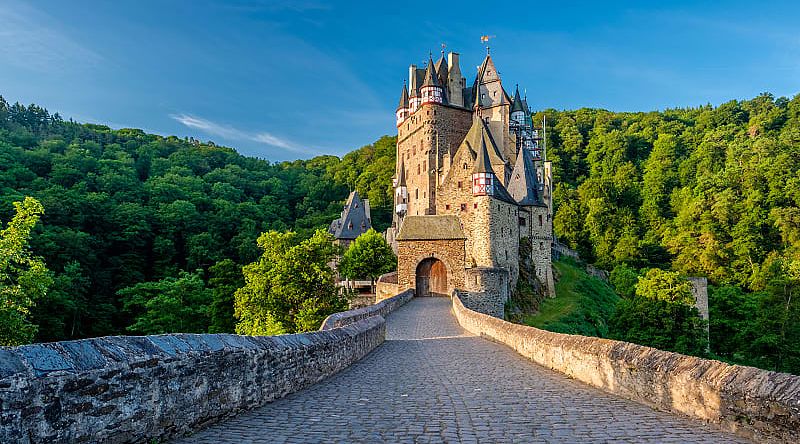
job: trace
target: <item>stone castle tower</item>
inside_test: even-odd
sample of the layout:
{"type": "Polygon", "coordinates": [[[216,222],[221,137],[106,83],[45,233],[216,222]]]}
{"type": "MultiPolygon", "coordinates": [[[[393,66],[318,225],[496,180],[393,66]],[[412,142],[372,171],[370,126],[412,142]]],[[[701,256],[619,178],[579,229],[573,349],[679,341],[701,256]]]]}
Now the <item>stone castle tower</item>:
{"type": "Polygon", "coordinates": [[[394,220],[386,235],[398,255],[398,283],[401,289],[416,288],[418,295],[447,294],[458,288],[475,294],[473,306],[496,315],[502,315],[503,304],[519,278],[520,244],[531,245],[521,251],[531,251],[522,260],[529,261],[549,294],[554,294],[551,260],[552,229],[551,164],[543,159],[538,130],[533,127],[526,99],[520,97],[518,87],[512,98],[505,89],[489,53],[478,68],[474,82],[468,87],[459,65],[459,55],[452,52],[435,62],[430,58],[425,68],[410,65],[408,85],[403,86],[396,114],[398,132],[394,220]]]}

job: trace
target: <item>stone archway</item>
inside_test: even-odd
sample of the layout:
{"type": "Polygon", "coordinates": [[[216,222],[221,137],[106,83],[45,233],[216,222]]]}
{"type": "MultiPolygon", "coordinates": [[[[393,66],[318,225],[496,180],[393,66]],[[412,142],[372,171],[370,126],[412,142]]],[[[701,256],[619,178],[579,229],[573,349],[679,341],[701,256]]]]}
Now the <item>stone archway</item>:
{"type": "Polygon", "coordinates": [[[416,295],[421,297],[432,296],[448,296],[448,291],[447,270],[444,262],[434,257],[430,257],[421,261],[416,268],[416,295]]]}

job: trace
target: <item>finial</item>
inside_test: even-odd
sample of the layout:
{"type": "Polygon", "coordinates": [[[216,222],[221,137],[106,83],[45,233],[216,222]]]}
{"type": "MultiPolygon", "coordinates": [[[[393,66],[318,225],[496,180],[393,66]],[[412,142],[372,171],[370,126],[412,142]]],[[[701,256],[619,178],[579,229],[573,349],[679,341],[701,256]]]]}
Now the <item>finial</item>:
{"type": "MultiPolygon", "coordinates": [[[[491,38],[495,38],[497,36],[493,35],[482,35],[481,38],[481,42],[486,43],[488,43],[491,38]]],[[[487,52],[487,56],[491,55],[490,54],[490,46],[487,44],[486,48],[487,52]]]]}
{"type": "Polygon", "coordinates": [[[441,43],[441,52],[443,58],[445,54],[446,43],[445,45],[445,43],[441,43]]]}

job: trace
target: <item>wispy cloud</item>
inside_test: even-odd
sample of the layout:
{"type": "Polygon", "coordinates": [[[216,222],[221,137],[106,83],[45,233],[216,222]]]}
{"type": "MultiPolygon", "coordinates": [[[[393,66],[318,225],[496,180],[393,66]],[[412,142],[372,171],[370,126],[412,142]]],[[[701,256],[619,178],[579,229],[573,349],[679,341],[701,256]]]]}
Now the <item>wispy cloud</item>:
{"type": "Polygon", "coordinates": [[[210,135],[218,136],[231,141],[249,141],[261,143],[274,147],[283,149],[297,153],[310,154],[318,154],[317,151],[300,146],[295,143],[265,131],[255,132],[251,132],[242,130],[229,125],[217,123],[203,118],[187,114],[172,114],[170,117],[187,127],[198,130],[210,135]]]}
{"type": "Polygon", "coordinates": [[[75,60],[80,60],[82,65],[92,65],[102,60],[101,56],[80,44],[58,29],[57,23],[51,18],[25,3],[12,1],[7,3],[0,3],[0,52],[0,65],[19,66],[37,71],[60,70],[75,65],[75,60]]]}

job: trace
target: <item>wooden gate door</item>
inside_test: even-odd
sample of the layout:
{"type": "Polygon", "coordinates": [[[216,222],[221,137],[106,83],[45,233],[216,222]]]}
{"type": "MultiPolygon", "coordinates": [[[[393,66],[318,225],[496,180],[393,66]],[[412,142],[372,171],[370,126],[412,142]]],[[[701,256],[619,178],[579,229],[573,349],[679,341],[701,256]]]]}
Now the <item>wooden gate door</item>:
{"type": "Polygon", "coordinates": [[[427,258],[418,265],[416,272],[416,292],[417,296],[425,297],[430,296],[447,296],[447,275],[446,268],[443,262],[434,258],[427,258]]]}

